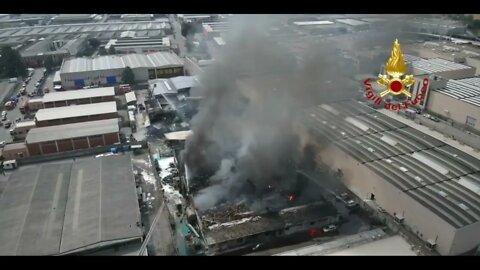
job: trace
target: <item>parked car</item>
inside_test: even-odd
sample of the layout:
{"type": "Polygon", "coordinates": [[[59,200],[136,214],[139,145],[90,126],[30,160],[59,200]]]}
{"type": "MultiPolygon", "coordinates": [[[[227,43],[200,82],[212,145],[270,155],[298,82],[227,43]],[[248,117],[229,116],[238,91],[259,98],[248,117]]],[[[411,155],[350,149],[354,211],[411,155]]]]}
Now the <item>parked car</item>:
{"type": "Polygon", "coordinates": [[[382,213],[386,213],[388,212],[384,209],[385,208],[379,207],[377,208],[378,212],[382,213]]]}
{"type": "Polygon", "coordinates": [[[4,127],[7,128],[9,128],[11,126],[11,122],[9,121],[8,121],[4,123],[4,127]]]}
{"type": "Polygon", "coordinates": [[[28,97],[34,97],[35,96],[34,93],[28,93],[28,97]]]}
{"type": "Polygon", "coordinates": [[[332,224],[325,226],[322,228],[323,233],[326,234],[333,234],[338,232],[338,229],[336,225],[332,224]]]}
{"type": "Polygon", "coordinates": [[[3,148],[6,144],[6,142],[5,141],[1,141],[0,144],[0,148],[3,148]]]}

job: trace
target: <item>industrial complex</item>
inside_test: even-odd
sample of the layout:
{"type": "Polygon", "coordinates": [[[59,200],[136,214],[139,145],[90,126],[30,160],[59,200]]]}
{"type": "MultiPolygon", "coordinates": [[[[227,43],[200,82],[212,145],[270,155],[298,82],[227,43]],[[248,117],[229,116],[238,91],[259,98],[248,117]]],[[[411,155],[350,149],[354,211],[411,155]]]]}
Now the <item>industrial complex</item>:
{"type": "Polygon", "coordinates": [[[218,14],[0,14],[1,69],[0,100],[0,255],[89,255],[146,256],[165,255],[196,256],[243,255],[259,256],[390,255],[426,256],[480,254],[480,33],[477,17],[468,15],[392,15],[388,17],[372,14],[286,14],[265,16],[218,14]]]}

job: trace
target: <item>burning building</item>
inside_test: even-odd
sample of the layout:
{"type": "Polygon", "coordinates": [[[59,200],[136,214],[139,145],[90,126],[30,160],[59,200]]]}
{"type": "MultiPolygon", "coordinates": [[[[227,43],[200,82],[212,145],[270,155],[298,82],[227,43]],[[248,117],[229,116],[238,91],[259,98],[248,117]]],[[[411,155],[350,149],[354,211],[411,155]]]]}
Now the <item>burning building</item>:
{"type": "MultiPolygon", "coordinates": [[[[303,240],[318,236],[323,226],[340,223],[342,219],[337,210],[322,197],[322,190],[307,178],[298,173],[292,180],[289,188],[278,188],[268,185],[264,190],[255,190],[247,183],[244,190],[254,191],[248,196],[232,200],[225,200],[210,208],[204,209],[197,207],[198,226],[205,240],[208,255],[213,255],[244,252],[259,244],[269,243],[280,239],[303,240]]],[[[198,195],[193,198],[193,204],[202,200],[198,195]]]]}

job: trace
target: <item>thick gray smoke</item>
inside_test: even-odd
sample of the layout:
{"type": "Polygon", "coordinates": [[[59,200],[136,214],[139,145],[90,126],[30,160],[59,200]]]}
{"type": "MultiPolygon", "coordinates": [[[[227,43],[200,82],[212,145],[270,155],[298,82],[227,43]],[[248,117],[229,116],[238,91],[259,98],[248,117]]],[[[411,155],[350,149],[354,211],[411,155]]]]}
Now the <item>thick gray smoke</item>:
{"type": "MultiPolygon", "coordinates": [[[[194,135],[189,138],[183,156],[184,160],[189,168],[191,186],[199,188],[195,200],[198,209],[207,209],[225,200],[246,199],[257,196],[270,187],[288,189],[295,184],[295,171],[300,162],[313,158],[312,150],[308,146],[308,135],[296,125],[301,110],[309,106],[340,99],[350,98],[355,89],[351,80],[354,75],[339,64],[338,45],[334,42],[303,41],[300,37],[297,43],[306,45],[302,61],[298,61],[287,47],[282,45],[280,41],[269,38],[265,34],[281,16],[264,16],[247,15],[235,17],[227,41],[228,45],[220,55],[215,55],[216,63],[210,67],[201,79],[203,86],[201,90],[204,98],[198,113],[193,119],[191,124],[194,135]]],[[[377,34],[376,41],[368,37],[356,36],[348,46],[358,46],[358,49],[379,46],[387,48],[391,47],[395,33],[387,32],[398,26],[392,26],[392,29],[387,29],[384,36],[377,34]]],[[[378,66],[382,63],[374,63],[378,66]]]]}

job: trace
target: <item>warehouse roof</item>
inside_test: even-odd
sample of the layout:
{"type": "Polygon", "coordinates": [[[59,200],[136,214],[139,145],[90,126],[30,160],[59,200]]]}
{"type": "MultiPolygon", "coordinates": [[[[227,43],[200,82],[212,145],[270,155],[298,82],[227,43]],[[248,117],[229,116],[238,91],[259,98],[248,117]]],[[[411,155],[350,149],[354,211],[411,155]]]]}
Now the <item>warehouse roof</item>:
{"type": "Polygon", "coordinates": [[[386,116],[379,113],[363,104],[353,101],[345,101],[337,103],[324,104],[305,110],[305,122],[314,136],[318,136],[320,140],[327,140],[380,176],[386,181],[408,195],[456,228],[462,227],[480,221],[480,160],[475,158],[432,137],[386,116]],[[351,109],[353,105],[358,109],[351,109]]]}
{"type": "Polygon", "coordinates": [[[10,176],[5,190],[0,198],[0,255],[54,255],[67,253],[106,246],[113,242],[119,243],[134,239],[140,239],[143,231],[136,225],[140,220],[140,213],[138,204],[130,155],[97,158],[78,159],[73,164],[71,160],[52,163],[47,163],[25,166],[20,170],[14,171],[10,176]]]}
{"type": "Polygon", "coordinates": [[[456,80],[448,80],[445,87],[438,89],[434,89],[434,91],[441,93],[454,98],[480,107],[480,77],[474,77],[470,78],[456,80]]]}
{"type": "Polygon", "coordinates": [[[70,124],[41,127],[35,128],[29,131],[25,140],[28,144],[43,142],[67,139],[99,135],[119,132],[119,128],[118,119],[105,119],[107,120],[90,121],[70,124]]]}
{"type": "Polygon", "coordinates": [[[352,26],[366,25],[370,24],[368,22],[360,21],[361,20],[349,19],[336,19],[337,22],[345,24],[352,26]]]}
{"type": "Polygon", "coordinates": [[[459,70],[472,69],[473,67],[457,63],[439,58],[433,58],[431,59],[424,59],[416,60],[411,62],[414,68],[415,68],[423,72],[425,72],[429,74],[431,73],[451,71],[455,70],[459,70]]]}
{"type": "Polygon", "coordinates": [[[45,103],[49,102],[62,101],[73,100],[87,98],[101,97],[110,96],[114,96],[115,94],[114,87],[101,87],[103,88],[84,89],[67,91],[57,92],[48,93],[43,96],[43,102],[45,103]]]}
{"type": "Polygon", "coordinates": [[[53,108],[41,109],[36,113],[35,118],[36,121],[44,121],[58,119],[63,119],[67,118],[94,115],[104,114],[117,112],[116,101],[106,102],[80,105],[73,105],[53,108]]]}
{"type": "Polygon", "coordinates": [[[132,68],[162,68],[183,66],[183,60],[175,54],[170,52],[154,52],[156,53],[144,54],[136,54],[116,55],[100,56],[93,58],[84,57],[82,58],[74,58],[64,61],[64,62],[61,68],[61,73],[69,73],[93,71],[111,69],[122,69],[128,66],[132,68]]]}
{"type": "Polygon", "coordinates": [[[187,89],[194,87],[199,86],[199,82],[196,76],[180,76],[167,79],[160,79],[150,80],[149,83],[151,87],[154,97],[162,94],[177,94],[178,90],[187,89]]]}

